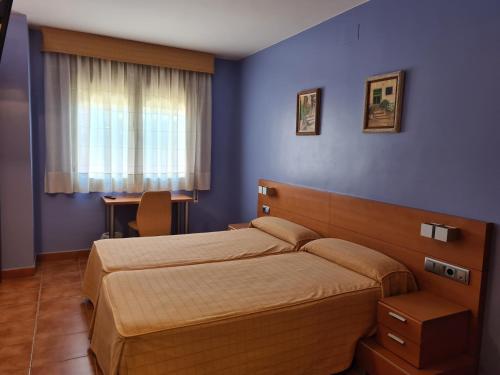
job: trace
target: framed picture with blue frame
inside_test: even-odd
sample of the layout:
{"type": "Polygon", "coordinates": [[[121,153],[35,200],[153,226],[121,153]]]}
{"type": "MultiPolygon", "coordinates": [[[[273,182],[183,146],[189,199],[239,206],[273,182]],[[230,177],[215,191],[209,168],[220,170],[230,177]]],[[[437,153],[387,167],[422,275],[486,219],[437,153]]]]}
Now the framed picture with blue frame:
{"type": "Polygon", "coordinates": [[[391,73],[369,77],[366,82],[365,87],[365,105],[364,112],[363,131],[368,133],[381,132],[401,132],[401,121],[404,85],[404,71],[397,71],[391,73]]]}

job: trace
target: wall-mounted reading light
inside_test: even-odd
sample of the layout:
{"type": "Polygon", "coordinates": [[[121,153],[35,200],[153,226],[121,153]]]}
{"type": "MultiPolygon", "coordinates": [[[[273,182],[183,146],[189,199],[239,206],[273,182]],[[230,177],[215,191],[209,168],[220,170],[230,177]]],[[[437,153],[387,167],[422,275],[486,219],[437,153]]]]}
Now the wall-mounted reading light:
{"type": "Polygon", "coordinates": [[[258,189],[258,193],[263,195],[272,196],[276,195],[276,189],[271,187],[264,186],[260,186],[259,184],[258,189]]]}
{"type": "Polygon", "coordinates": [[[458,239],[460,235],[460,231],[458,228],[450,226],[444,225],[440,226],[436,226],[435,229],[434,235],[434,239],[444,242],[446,242],[453,241],[458,239]]]}
{"type": "Polygon", "coordinates": [[[433,238],[434,237],[434,233],[435,225],[431,223],[422,223],[421,226],[420,235],[423,237],[429,238],[433,238]]]}
{"type": "Polygon", "coordinates": [[[420,235],[424,237],[431,238],[444,242],[454,241],[458,239],[460,235],[460,229],[455,227],[450,226],[436,223],[422,223],[421,226],[420,235]]]}

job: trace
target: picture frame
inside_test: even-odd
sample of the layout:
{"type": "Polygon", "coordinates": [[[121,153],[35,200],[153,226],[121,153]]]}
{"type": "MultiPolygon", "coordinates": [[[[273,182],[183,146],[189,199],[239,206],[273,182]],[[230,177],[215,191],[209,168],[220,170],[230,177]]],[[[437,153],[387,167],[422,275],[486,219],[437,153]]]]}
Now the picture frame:
{"type": "Polygon", "coordinates": [[[363,119],[363,132],[368,133],[379,133],[384,132],[397,133],[401,131],[401,123],[404,88],[405,71],[401,70],[393,72],[369,77],[366,81],[365,86],[364,116],[363,119]]]}
{"type": "Polygon", "coordinates": [[[300,91],[297,95],[296,112],[296,135],[320,135],[321,93],[321,89],[319,88],[300,91]]]}

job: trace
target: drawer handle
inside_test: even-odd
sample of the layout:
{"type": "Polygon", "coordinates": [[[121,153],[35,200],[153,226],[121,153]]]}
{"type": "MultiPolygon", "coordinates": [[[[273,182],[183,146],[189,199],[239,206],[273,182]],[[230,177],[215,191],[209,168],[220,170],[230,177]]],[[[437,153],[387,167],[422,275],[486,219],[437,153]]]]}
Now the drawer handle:
{"type": "Polygon", "coordinates": [[[402,345],[406,344],[405,343],[405,341],[397,336],[391,333],[388,333],[387,335],[388,337],[402,345]]]}
{"type": "Polygon", "coordinates": [[[390,311],[389,313],[388,311],[388,315],[395,319],[396,319],[404,323],[406,323],[407,319],[402,316],[390,311]]]}

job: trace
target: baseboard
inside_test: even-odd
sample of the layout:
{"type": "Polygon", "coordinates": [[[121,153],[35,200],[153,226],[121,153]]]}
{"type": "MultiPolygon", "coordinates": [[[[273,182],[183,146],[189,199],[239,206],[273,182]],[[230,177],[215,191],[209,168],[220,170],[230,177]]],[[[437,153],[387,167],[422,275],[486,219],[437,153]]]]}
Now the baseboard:
{"type": "MultiPolygon", "coordinates": [[[[90,253],[90,249],[80,249],[82,250],[77,250],[57,252],[53,252],[41,253],[37,255],[37,262],[44,261],[52,261],[59,260],[76,259],[82,257],[86,257],[90,253]]],[[[8,279],[13,278],[33,276],[36,272],[36,267],[35,265],[31,267],[10,269],[1,270],[1,278],[8,279]]]]}
{"type": "Polygon", "coordinates": [[[37,255],[37,261],[60,260],[75,259],[80,257],[84,257],[88,255],[90,253],[90,249],[82,249],[80,250],[65,251],[57,252],[49,252],[41,253],[37,255]]]}
{"type": "Polygon", "coordinates": [[[37,267],[33,266],[31,267],[24,268],[10,269],[2,270],[1,273],[2,278],[8,279],[11,278],[23,277],[32,276],[36,273],[36,268],[37,267]]]}

